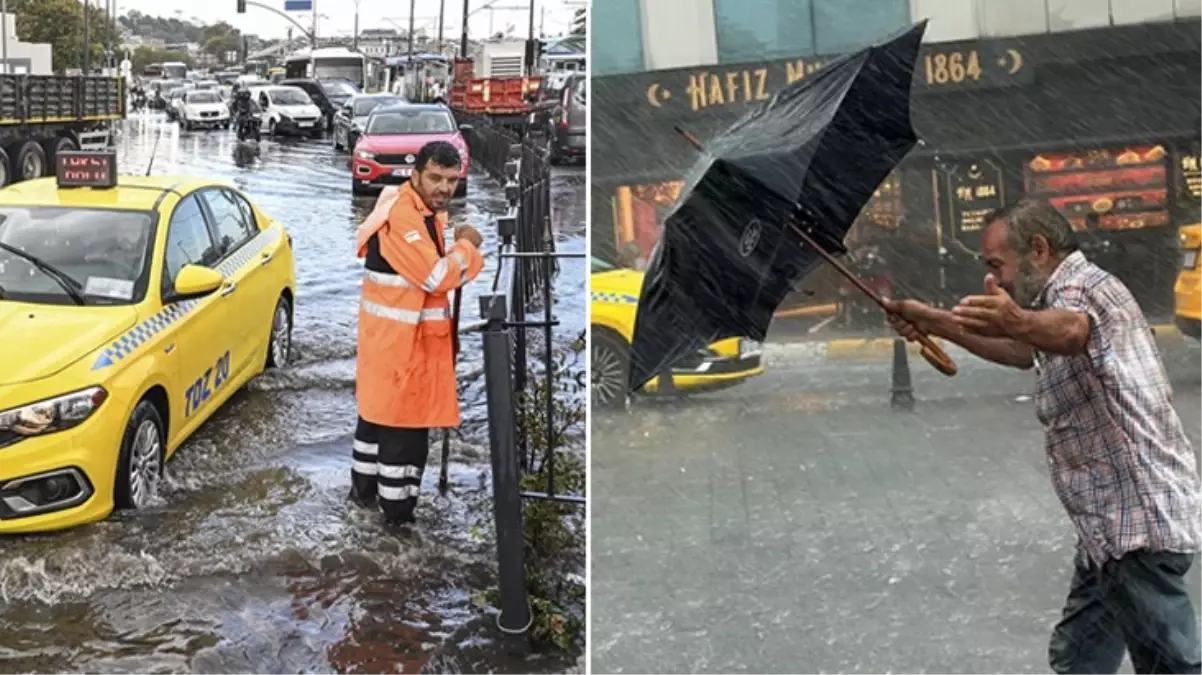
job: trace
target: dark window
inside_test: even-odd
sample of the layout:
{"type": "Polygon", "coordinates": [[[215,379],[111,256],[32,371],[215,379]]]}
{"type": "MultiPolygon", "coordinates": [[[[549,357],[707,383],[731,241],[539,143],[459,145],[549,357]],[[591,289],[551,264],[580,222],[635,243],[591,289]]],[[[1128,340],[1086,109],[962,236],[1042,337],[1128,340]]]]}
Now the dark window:
{"type": "Polygon", "coordinates": [[[220,255],[214,244],[202,211],[196,197],[192,195],[185,198],[175,209],[170,222],[167,239],[163,277],[164,291],[173,288],[174,280],[182,267],[189,264],[196,264],[211,268],[220,259],[220,255]]]}
{"type": "Polygon", "coordinates": [[[228,190],[222,189],[210,189],[202,193],[213,217],[214,229],[218,238],[219,249],[224,256],[235,250],[259,232],[248,205],[239,196],[228,190]]]}
{"type": "Polygon", "coordinates": [[[813,0],[814,18],[813,26],[815,47],[820,55],[833,55],[853,52],[890,37],[912,24],[909,0],[813,0]]]}

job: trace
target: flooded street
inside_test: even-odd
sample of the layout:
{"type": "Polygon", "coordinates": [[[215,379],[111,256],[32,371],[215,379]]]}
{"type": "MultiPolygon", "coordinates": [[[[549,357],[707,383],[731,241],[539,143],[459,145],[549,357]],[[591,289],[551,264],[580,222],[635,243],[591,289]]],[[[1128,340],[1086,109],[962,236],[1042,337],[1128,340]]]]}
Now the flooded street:
{"type": "MultiPolygon", "coordinates": [[[[191,438],[166,466],[166,484],[158,507],[64,533],[0,540],[0,671],[179,672],[539,672],[561,670],[575,659],[508,656],[498,646],[493,614],[483,614],[472,605],[475,595],[495,582],[486,413],[479,335],[464,338],[459,366],[464,424],[452,447],[451,493],[445,498],[437,496],[437,449],[432,454],[418,511],[419,533],[408,538],[385,531],[377,514],[358,511],[348,506],[351,435],[355,424],[354,361],[361,263],[353,256],[354,231],[376,198],[352,198],[347,154],[335,154],[328,139],[264,141],[260,160],[245,168],[234,165],[232,131],[182,132],[157,114],[130,118],[118,146],[121,173],[144,173],[157,143],[152,173],[229,178],[264,211],[284,224],[294,240],[298,288],[292,365],[253,380],[191,438]]],[[[498,243],[492,219],[504,209],[502,188],[475,168],[465,202],[452,204],[451,224],[472,223],[484,234],[485,271],[464,293],[464,322],[476,318],[478,294],[494,276],[498,243]]],[[[559,250],[584,251],[584,167],[557,168],[553,196],[559,250]]],[[[568,343],[584,328],[584,264],[565,260],[556,283],[557,340],[568,343]]]]}

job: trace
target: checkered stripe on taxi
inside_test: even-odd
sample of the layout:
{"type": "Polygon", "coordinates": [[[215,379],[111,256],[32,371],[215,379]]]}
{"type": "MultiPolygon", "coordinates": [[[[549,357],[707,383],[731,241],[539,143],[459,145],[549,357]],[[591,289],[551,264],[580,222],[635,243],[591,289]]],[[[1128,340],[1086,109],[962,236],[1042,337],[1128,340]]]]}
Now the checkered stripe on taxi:
{"type": "Polygon", "coordinates": [[[609,292],[600,292],[594,291],[590,293],[592,301],[620,304],[637,304],[638,298],[629,294],[609,292]]]}
{"type": "MultiPolygon", "coordinates": [[[[113,365],[136,353],[141,347],[161,332],[185,317],[204,302],[213,300],[211,297],[174,303],[166,306],[119,337],[101,351],[92,367],[93,372],[113,365]]],[[[261,233],[220,264],[216,268],[224,277],[228,278],[250,263],[269,245],[283,235],[277,227],[273,227],[261,233]]]]}

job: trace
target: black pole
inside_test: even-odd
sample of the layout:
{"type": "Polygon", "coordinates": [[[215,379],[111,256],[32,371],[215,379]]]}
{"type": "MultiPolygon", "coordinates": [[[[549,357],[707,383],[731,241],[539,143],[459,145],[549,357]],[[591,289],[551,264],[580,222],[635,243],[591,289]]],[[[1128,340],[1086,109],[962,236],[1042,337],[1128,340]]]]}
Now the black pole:
{"type": "Polygon", "coordinates": [[[444,29],[445,7],[445,0],[440,0],[440,9],[438,27],[438,52],[442,55],[444,43],[444,29]]]}
{"type": "Polygon", "coordinates": [[[517,299],[499,295],[493,297],[488,309],[488,325],[483,335],[484,363],[492,470],[501,613],[497,620],[497,626],[514,640],[510,647],[516,651],[524,651],[528,646],[526,634],[531,622],[525,574],[523,515],[517,457],[515,405],[511,366],[512,348],[509,331],[504,327],[507,320],[507,303],[517,299]]]}
{"type": "Polygon", "coordinates": [[[464,0],[463,7],[462,32],[461,38],[460,57],[466,59],[468,55],[468,19],[470,0],[464,0]]]}
{"type": "Polygon", "coordinates": [[[528,39],[532,42],[535,38],[535,4],[534,0],[531,0],[529,11],[529,20],[528,39]]]}
{"type": "Polygon", "coordinates": [[[414,44],[414,38],[415,4],[416,0],[410,0],[408,38],[408,60],[406,65],[407,69],[413,68],[414,44]]]}
{"type": "Polygon", "coordinates": [[[82,65],[83,75],[87,76],[90,71],[89,12],[89,6],[90,0],[84,0],[83,7],[83,61],[82,65]]]}
{"type": "Polygon", "coordinates": [[[557,442],[554,415],[554,368],[552,312],[552,280],[553,250],[550,230],[544,233],[543,252],[545,256],[543,260],[543,296],[544,314],[543,321],[545,356],[545,401],[547,422],[546,437],[546,457],[544,461],[547,467],[547,494],[553,497],[555,493],[555,451],[557,442]]]}
{"type": "Polygon", "coordinates": [[[354,26],[353,31],[353,51],[358,51],[359,31],[359,8],[360,4],[359,0],[355,0],[354,26]]]}
{"type": "Polygon", "coordinates": [[[903,338],[895,338],[893,342],[893,361],[891,391],[891,408],[906,411],[914,410],[915,401],[913,395],[906,342],[903,338]]]}

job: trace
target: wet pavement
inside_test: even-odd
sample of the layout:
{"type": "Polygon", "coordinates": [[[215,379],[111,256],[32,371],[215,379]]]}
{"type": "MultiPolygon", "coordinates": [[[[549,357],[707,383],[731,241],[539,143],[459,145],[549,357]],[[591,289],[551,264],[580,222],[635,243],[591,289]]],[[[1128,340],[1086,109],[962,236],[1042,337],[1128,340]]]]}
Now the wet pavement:
{"type": "MultiPolygon", "coordinates": [[[[916,357],[911,359],[916,412],[890,412],[890,365],[882,353],[833,357],[804,344],[766,344],[766,374],[725,392],[676,401],[642,401],[626,413],[595,413],[592,428],[592,666],[596,672],[1047,672],[1046,645],[1068,589],[1075,535],[1047,477],[1042,435],[1032,407],[1033,374],[995,367],[956,349],[949,350],[962,369],[956,378],[944,378],[916,357]]],[[[1161,340],[1178,408],[1196,452],[1202,439],[1202,362],[1197,344],[1177,337],[1161,340]]]]}
{"type": "MultiPolygon", "coordinates": [[[[351,198],[348,154],[334,154],[327,140],[264,140],[261,157],[250,166],[235,166],[233,133],[222,131],[186,133],[153,114],[129,119],[117,149],[122,173],[144,172],[154,151],[153,173],[209,176],[230,179],[267,213],[284,223],[295,241],[298,285],[292,365],[254,379],[177,451],[168,468],[159,506],[60,534],[3,539],[0,551],[0,672],[416,672],[553,672],[576,660],[565,656],[512,657],[500,649],[493,616],[474,609],[473,600],[494,578],[485,398],[479,335],[464,338],[460,366],[464,424],[452,447],[451,494],[437,496],[437,453],[432,453],[415,537],[385,531],[377,515],[349,508],[344,498],[349,488],[350,443],[356,415],[353,394],[356,323],[361,264],[353,255],[354,229],[374,204],[374,198],[351,198]]],[[[475,318],[476,296],[495,272],[497,239],[491,218],[504,209],[501,186],[474,169],[466,202],[452,205],[451,223],[470,222],[484,234],[485,270],[464,295],[465,320],[475,318]]],[[[553,188],[554,218],[560,250],[584,251],[584,169],[557,169],[553,188]]],[[[584,326],[584,264],[565,263],[556,284],[557,313],[564,324],[555,337],[568,344],[584,326]]]]}

